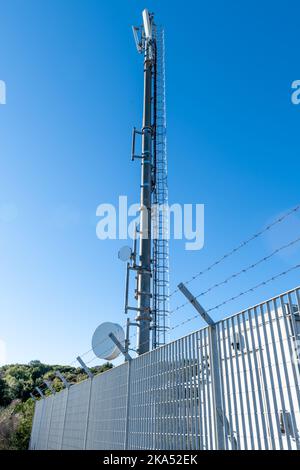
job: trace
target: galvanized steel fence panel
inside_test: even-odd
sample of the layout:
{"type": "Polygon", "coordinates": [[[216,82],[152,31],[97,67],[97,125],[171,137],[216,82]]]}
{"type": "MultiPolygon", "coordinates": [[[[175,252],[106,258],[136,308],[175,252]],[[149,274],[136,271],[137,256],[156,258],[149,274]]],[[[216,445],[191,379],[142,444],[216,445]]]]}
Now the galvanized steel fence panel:
{"type": "Polygon", "coordinates": [[[127,391],[128,383],[128,365],[127,363],[105,373],[95,376],[92,381],[92,389],[89,414],[88,430],[86,448],[90,450],[107,449],[120,449],[124,448],[127,414],[127,405],[128,395],[127,391]]]}
{"type": "Polygon", "coordinates": [[[300,449],[300,378],[299,373],[300,307],[300,293],[298,288],[216,323],[215,327],[217,372],[214,379],[211,369],[211,327],[207,327],[141,356],[131,361],[36,403],[30,449],[115,449],[194,450],[216,449],[219,441],[216,422],[221,422],[222,441],[225,449],[300,449]],[[216,408],[215,389],[218,385],[221,398],[221,408],[216,408]]]}
{"type": "Polygon", "coordinates": [[[42,413],[39,430],[39,437],[37,445],[39,450],[48,449],[48,445],[49,433],[51,421],[51,414],[53,403],[54,398],[55,397],[51,396],[47,399],[44,399],[42,403],[42,413]]]}
{"type": "Polygon", "coordinates": [[[63,436],[65,425],[66,410],[69,390],[65,389],[54,397],[52,413],[51,424],[49,431],[48,450],[60,450],[62,447],[63,436]]]}
{"type": "Polygon", "coordinates": [[[90,398],[91,388],[91,380],[87,380],[69,388],[69,392],[63,437],[62,446],[63,449],[72,450],[77,450],[84,449],[85,445],[88,423],[88,415],[90,398]]]}
{"type": "Polygon", "coordinates": [[[29,444],[30,449],[38,449],[38,445],[40,436],[40,432],[41,422],[43,418],[43,414],[44,400],[40,400],[35,403],[35,408],[32,426],[31,436],[30,441],[30,446],[29,444]]]}

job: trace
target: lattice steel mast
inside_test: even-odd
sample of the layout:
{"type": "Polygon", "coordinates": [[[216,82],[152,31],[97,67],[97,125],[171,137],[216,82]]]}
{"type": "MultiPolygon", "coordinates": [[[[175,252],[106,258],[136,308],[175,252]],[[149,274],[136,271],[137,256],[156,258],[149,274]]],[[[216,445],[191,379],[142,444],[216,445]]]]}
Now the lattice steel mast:
{"type": "Polygon", "coordinates": [[[141,158],[141,201],[139,233],[139,260],[137,264],[135,249],[127,273],[125,311],[132,310],[137,311],[137,351],[139,355],[149,351],[151,342],[150,334],[152,330],[152,347],[155,348],[165,343],[168,327],[169,266],[168,223],[168,197],[166,143],[165,79],[164,48],[164,30],[155,25],[153,15],[144,9],[143,14],[143,26],[139,28],[134,27],[133,30],[138,51],[144,54],[144,87],[143,110],[143,125],[141,131],[134,129],[133,138],[132,159],[141,158]],[[129,273],[132,268],[136,271],[137,286],[136,290],[137,308],[128,307],[128,299],[129,273]],[[142,151],[141,156],[137,156],[135,150],[136,134],[140,134],[142,139],[142,151]]]}

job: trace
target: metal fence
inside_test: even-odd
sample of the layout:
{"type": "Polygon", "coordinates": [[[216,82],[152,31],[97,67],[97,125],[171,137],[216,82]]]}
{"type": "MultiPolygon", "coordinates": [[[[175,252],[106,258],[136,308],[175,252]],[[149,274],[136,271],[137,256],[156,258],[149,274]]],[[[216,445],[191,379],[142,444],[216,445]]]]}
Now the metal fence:
{"type": "Polygon", "coordinates": [[[160,450],[249,449],[300,449],[300,371],[299,367],[300,313],[300,287],[216,323],[215,327],[204,328],[132,360],[124,364],[40,401],[36,404],[30,445],[30,449],[145,449],[160,450]]]}

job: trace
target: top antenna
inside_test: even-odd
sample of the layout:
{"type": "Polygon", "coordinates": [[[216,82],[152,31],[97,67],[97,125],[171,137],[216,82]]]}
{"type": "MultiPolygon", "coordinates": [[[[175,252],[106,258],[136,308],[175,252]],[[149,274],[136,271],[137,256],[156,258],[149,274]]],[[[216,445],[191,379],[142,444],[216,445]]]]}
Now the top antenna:
{"type": "Polygon", "coordinates": [[[142,11],[144,30],[146,39],[152,39],[152,17],[147,9],[144,9],[143,13],[142,11]]]}

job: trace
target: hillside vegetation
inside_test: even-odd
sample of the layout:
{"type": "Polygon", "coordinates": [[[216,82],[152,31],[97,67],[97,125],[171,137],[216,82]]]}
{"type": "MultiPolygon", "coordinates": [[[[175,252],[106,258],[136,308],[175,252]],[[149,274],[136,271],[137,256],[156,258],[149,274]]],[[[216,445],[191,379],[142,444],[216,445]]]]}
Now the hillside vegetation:
{"type": "MultiPolygon", "coordinates": [[[[38,386],[44,388],[44,380],[50,380],[56,391],[60,391],[63,387],[62,382],[54,375],[57,370],[63,373],[67,380],[72,383],[77,383],[87,378],[81,369],[68,366],[52,365],[44,364],[37,360],[25,365],[19,364],[8,365],[0,367],[0,450],[6,450],[10,449],[19,450],[23,450],[28,449],[34,410],[34,403],[29,394],[38,386]]],[[[91,369],[94,374],[101,373],[113,366],[108,363],[103,365],[92,368],[91,369]]],[[[50,394],[47,390],[46,394],[50,394]]]]}

